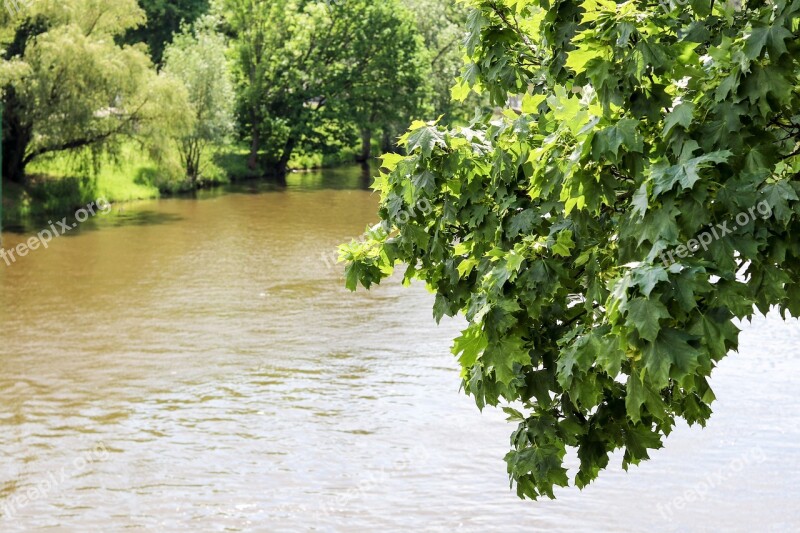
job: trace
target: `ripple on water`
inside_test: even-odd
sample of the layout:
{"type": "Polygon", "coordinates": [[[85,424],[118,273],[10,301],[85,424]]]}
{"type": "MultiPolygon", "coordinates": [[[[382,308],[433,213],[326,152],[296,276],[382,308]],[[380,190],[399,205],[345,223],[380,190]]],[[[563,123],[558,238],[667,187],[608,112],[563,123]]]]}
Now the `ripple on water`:
{"type": "Polygon", "coordinates": [[[431,296],[420,286],[405,288],[395,279],[369,293],[352,294],[342,288],[339,268],[328,268],[320,256],[361,231],[374,216],[376,199],[366,192],[342,190],[290,191],[222,196],[208,201],[166,200],[131,208],[124,219],[97,220],[96,231],[82,233],[0,273],[2,343],[0,347],[0,508],[51,478],[53,487],[0,521],[0,531],[54,530],[257,531],[611,531],[796,530],[800,527],[799,484],[800,401],[794,383],[800,373],[798,324],[771,317],[743,325],[741,352],[723,361],[712,382],[719,399],[714,417],[706,430],[679,427],[651,461],[624,473],[616,456],[613,467],[586,491],[561,490],[557,502],[519,502],[509,490],[503,460],[512,428],[491,408],[482,413],[459,390],[458,369],[448,349],[462,324],[454,319],[436,327],[431,316],[431,296]],[[705,484],[712,488],[699,499],[676,503],[705,484]]]}

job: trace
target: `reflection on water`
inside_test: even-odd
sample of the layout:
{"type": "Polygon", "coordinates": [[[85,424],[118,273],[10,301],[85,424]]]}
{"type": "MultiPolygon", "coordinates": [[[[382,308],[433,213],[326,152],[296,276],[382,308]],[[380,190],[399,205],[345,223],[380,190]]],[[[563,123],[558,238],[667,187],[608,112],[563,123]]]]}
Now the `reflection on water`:
{"type": "MultiPolygon", "coordinates": [[[[449,343],[462,324],[454,319],[436,327],[430,316],[431,297],[420,285],[407,289],[394,280],[370,293],[351,294],[343,289],[339,270],[321,260],[338,242],[358,235],[374,218],[378,198],[364,189],[359,170],[291,176],[286,190],[251,184],[227,192],[116,207],[111,215],[88,222],[69,239],[58,239],[8,268],[0,264],[0,513],[0,531],[215,530],[252,531],[688,531],[793,531],[800,525],[798,442],[800,434],[797,387],[799,326],[772,318],[745,325],[741,353],[725,360],[716,374],[717,412],[707,430],[679,428],[651,461],[626,473],[615,467],[585,491],[561,490],[558,502],[521,502],[509,491],[503,460],[511,428],[496,411],[478,412],[469,398],[460,395],[457,366],[449,354],[449,343]]],[[[27,235],[6,233],[6,247],[22,242],[27,235]]]]}

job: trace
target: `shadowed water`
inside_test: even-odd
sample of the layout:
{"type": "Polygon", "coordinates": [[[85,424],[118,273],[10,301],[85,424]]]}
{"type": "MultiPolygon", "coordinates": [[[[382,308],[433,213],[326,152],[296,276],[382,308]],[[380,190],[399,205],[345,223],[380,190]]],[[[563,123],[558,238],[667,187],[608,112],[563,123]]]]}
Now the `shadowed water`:
{"type": "MultiPolygon", "coordinates": [[[[509,488],[503,460],[512,427],[492,408],[481,414],[459,390],[458,368],[448,349],[463,323],[452,319],[437,327],[431,317],[432,298],[420,284],[405,289],[395,279],[369,293],[345,291],[340,270],[328,261],[335,244],[358,235],[375,217],[377,198],[362,187],[359,172],[341,172],[293,175],[286,191],[253,184],[195,199],[174,199],[126,205],[6,267],[0,262],[0,513],[0,531],[380,531],[792,531],[800,528],[800,414],[796,382],[800,372],[800,326],[771,317],[743,325],[742,350],[723,362],[712,381],[718,398],[715,416],[706,430],[679,427],[652,461],[623,473],[618,460],[591,488],[560,490],[558,501],[520,502],[509,488]]],[[[2,235],[7,249],[28,238],[35,229],[2,235]]]]}

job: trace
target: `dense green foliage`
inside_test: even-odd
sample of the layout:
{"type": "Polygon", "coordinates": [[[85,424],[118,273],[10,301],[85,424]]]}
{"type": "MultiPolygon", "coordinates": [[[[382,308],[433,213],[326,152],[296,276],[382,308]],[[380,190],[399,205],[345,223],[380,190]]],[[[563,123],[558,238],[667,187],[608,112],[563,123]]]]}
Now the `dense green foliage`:
{"type": "MultiPolygon", "coordinates": [[[[99,176],[109,176],[117,191],[109,199],[129,198],[132,192],[185,190],[232,179],[283,175],[290,169],[369,160],[378,141],[383,151],[395,149],[397,136],[414,117],[443,113],[465,119],[477,96],[464,104],[449,101],[450,85],[460,66],[466,9],[442,0],[413,0],[326,2],[314,0],[180,0],[68,1],[32,0],[13,10],[0,10],[0,96],[3,102],[3,177],[31,191],[42,183],[30,173],[45,173],[50,180],[69,179],[82,184],[64,197],[83,196],[99,176]],[[141,149],[136,168],[122,169],[120,164],[133,145],[141,149]]],[[[62,184],[41,190],[62,190],[62,184]]]]}
{"type": "Polygon", "coordinates": [[[139,4],[146,14],[146,23],[131,29],[124,35],[124,41],[128,44],[143,42],[147,45],[153,61],[160,64],[162,61],[165,48],[172,41],[173,35],[179,32],[183,25],[190,25],[209,10],[209,0],[139,0],[139,4]]]}
{"type": "Polygon", "coordinates": [[[351,42],[352,56],[349,60],[353,65],[358,57],[363,65],[343,78],[342,96],[328,108],[337,117],[351,117],[361,134],[362,146],[360,160],[367,161],[371,156],[372,133],[377,131],[390,132],[404,130],[411,118],[421,113],[431,98],[429,82],[432,73],[423,41],[417,30],[413,16],[410,12],[391,2],[381,2],[370,6],[363,14],[355,13],[356,20],[361,20],[364,28],[356,33],[361,37],[351,42]]]}
{"type": "Polygon", "coordinates": [[[698,0],[688,4],[605,0],[470,0],[468,62],[453,95],[486,92],[499,107],[512,95],[522,95],[521,109],[485,115],[469,127],[446,128],[434,123],[415,123],[402,140],[410,156],[387,156],[375,187],[382,194],[381,221],[364,242],[343,246],[349,288],[369,287],[405,263],[405,279],[421,278],[435,294],[434,317],[463,313],[469,324],[452,348],[463,368],[463,387],[481,406],[502,403],[518,427],[512,436],[507,468],[520,496],[537,498],[569,483],[564,457],[573,448],[581,462],[573,483],[585,487],[609,464],[611,452],[622,449],[624,468],[648,458],[648,450],[659,448],[678,420],[705,425],[714,399],[708,379],[717,363],[738,345],[735,321],[775,307],[800,316],[800,178],[800,41],[798,0],[752,1],[740,4],[698,0]]]}
{"type": "Polygon", "coordinates": [[[421,99],[414,94],[423,84],[427,76],[421,56],[423,47],[409,14],[394,1],[374,3],[366,0],[351,0],[340,5],[313,1],[283,0],[271,2],[253,2],[249,0],[226,0],[222,3],[222,13],[232,39],[235,56],[235,71],[239,84],[239,117],[243,136],[251,146],[250,165],[255,166],[265,143],[270,147],[266,156],[278,174],[284,174],[295,148],[320,148],[350,143],[357,128],[366,133],[381,125],[379,119],[407,121],[421,99]]]}
{"type": "MultiPolygon", "coordinates": [[[[431,73],[431,84],[432,96],[430,105],[433,109],[433,116],[444,116],[450,122],[465,122],[472,118],[472,111],[477,105],[486,103],[484,98],[480,98],[478,94],[473,93],[466,104],[451,99],[452,82],[459,74],[463,65],[463,43],[469,9],[461,2],[443,2],[439,0],[404,0],[404,3],[417,19],[417,25],[426,45],[431,73]]],[[[398,131],[403,131],[407,126],[406,122],[398,131]]]]}

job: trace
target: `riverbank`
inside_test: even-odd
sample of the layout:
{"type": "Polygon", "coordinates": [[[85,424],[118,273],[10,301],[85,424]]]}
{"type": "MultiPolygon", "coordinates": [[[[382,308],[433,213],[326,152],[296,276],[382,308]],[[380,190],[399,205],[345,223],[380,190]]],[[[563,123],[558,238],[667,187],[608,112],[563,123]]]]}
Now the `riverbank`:
{"type": "MultiPolygon", "coordinates": [[[[111,203],[122,203],[188,194],[198,190],[210,189],[234,183],[256,180],[269,180],[267,168],[250,169],[247,164],[248,154],[246,149],[233,147],[220,148],[213,155],[203,178],[193,184],[185,178],[182,169],[169,162],[158,162],[135,146],[128,145],[112,158],[106,157],[96,160],[66,155],[60,155],[47,160],[34,162],[29,167],[29,178],[24,185],[7,182],[3,183],[2,200],[2,227],[13,227],[31,219],[67,214],[100,197],[111,203]]],[[[299,153],[290,161],[290,171],[305,171],[342,166],[354,162],[354,151],[344,150],[339,153],[328,155],[299,153]]]]}

